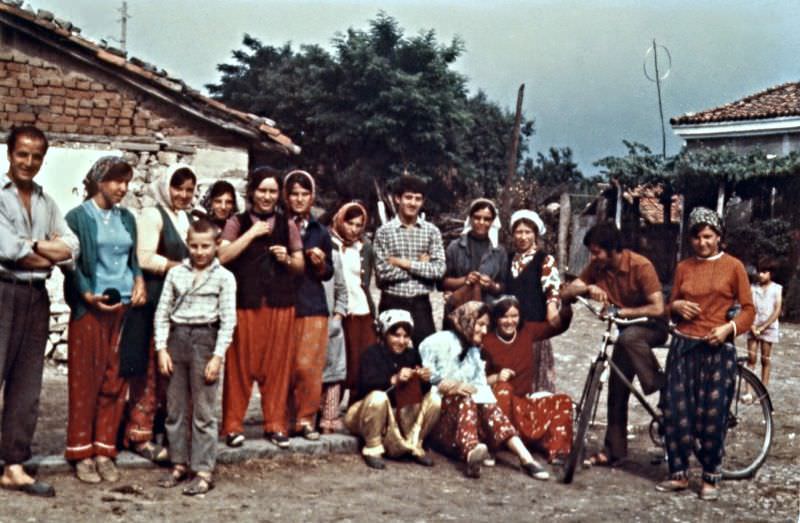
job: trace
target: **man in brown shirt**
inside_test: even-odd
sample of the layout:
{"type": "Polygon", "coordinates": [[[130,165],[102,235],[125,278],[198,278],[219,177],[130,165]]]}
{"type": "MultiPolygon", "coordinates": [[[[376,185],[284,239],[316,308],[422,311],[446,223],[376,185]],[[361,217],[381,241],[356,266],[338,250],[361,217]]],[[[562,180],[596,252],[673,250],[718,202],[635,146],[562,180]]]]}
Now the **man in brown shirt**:
{"type": "MultiPolygon", "coordinates": [[[[661,389],[665,384],[665,378],[651,347],[663,344],[667,337],[666,325],[663,319],[664,301],[660,283],[653,265],[647,258],[627,249],[622,249],[620,231],[611,223],[601,223],[590,229],[585,236],[583,242],[590,252],[590,263],[577,278],[562,293],[563,297],[587,296],[608,306],[615,306],[619,317],[629,318],[646,316],[652,318],[651,322],[621,328],[611,359],[630,382],[636,374],[645,395],[661,389]]],[[[591,458],[592,464],[611,465],[627,456],[627,417],[629,390],[616,374],[612,371],[609,383],[605,448],[591,458]]]]}

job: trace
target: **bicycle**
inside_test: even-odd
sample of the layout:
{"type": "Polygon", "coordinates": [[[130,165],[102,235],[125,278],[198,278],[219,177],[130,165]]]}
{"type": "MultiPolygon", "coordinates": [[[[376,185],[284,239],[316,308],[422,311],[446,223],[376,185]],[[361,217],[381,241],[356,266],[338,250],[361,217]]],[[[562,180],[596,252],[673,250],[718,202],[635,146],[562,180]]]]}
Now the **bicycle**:
{"type": "MultiPolygon", "coordinates": [[[[737,357],[737,372],[733,399],[731,403],[725,445],[725,456],[721,467],[723,479],[743,479],[752,477],[764,463],[771,445],[773,432],[772,403],[768,392],[759,378],[745,366],[746,357],[737,357]],[[749,392],[753,401],[745,401],[745,396],[749,392]]],[[[573,446],[564,463],[560,476],[562,483],[571,483],[578,463],[583,461],[587,432],[594,419],[601,390],[609,370],[617,375],[651,417],[648,434],[656,446],[663,448],[664,442],[660,429],[663,425],[662,416],[634,386],[608,356],[608,350],[615,342],[614,335],[618,327],[644,323],[651,320],[647,317],[624,319],[597,309],[584,298],[577,298],[596,316],[606,322],[606,328],[596,357],[590,367],[580,400],[575,406],[575,425],[573,446]]]]}

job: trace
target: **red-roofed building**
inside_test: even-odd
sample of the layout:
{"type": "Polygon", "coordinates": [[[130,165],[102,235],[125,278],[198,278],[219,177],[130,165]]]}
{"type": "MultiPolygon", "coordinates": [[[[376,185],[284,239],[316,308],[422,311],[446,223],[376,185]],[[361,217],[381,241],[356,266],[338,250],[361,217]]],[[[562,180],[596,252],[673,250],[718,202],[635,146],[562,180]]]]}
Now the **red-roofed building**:
{"type": "Polygon", "coordinates": [[[684,139],[689,150],[701,147],[718,147],[725,146],[741,153],[758,147],[767,154],[784,155],[796,150],[800,150],[800,82],[791,82],[773,87],[721,106],[695,113],[688,113],[670,120],[675,134],[684,139]]]}

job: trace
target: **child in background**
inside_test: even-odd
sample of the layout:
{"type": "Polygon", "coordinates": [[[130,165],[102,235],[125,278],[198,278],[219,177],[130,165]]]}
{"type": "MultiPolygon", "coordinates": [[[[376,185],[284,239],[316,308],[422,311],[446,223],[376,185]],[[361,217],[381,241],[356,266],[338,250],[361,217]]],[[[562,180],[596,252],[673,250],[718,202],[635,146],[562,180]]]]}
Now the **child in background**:
{"type": "Polygon", "coordinates": [[[748,366],[755,371],[756,364],[759,348],[761,353],[761,380],[766,387],[769,381],[771,366],[770,362],[772,345],[779,340],[779,323],[778,319],[782,306],[782,286],[771,280],[777,265],[773,259],[763,258],[757,264],[757,282],[751,285],[751,289],[756,312],[756,317],[748,337],[748,366]]]}
{"type": "Polygon", "coordinates": [[[332,255],[334,274],[333,278],[323,283],[329,310],[333,313],[328,324],[328,345],[326,355],[326,364],[322,375],[323,386],[320,427],[322,434],[332,434],[340,430],[344,427],[340,412],[342,384],[346,378],[347,368],[343,319],[347,312],[347,289],[341,261],[341,256],[338,250],[333,250],[332,255]]]}
{"type": "Polygon", "coordinates": [[[196,476],[183,490],[183,494],[190,495],[204,494],[214,487],[212,476],[216,461],[218,429],[214,409],[222,363],[226,351],[232,340],[236,319],[236,282],[233,274],[222,266],[216,258],[220,230],[207,219],[200,218],[190,226],[187,236],[189,258],[168,272],[155,315],[155,345],[160,373],[171,378],[167,390],[167,412],[166,429],[170,444],[170,456],[174,466],[159,482],[160,487],[170,488],[189,478],[190,469],[196,476]],[[191,429],[188,424],[191,412],[191,429]]]}

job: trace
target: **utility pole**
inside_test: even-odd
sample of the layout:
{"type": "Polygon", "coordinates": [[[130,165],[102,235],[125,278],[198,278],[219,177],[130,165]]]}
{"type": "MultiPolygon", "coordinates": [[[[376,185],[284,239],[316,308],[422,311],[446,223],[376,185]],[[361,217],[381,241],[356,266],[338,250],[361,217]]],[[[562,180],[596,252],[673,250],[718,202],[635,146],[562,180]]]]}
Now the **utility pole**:
{"type": "Polygon", "coordinates": [[[512,136],[509,153],[508,162],[508,169],[501,199],[501,213],[506,220],[510,214],[511,196],[510,186],[515,176],[517,167],[517,156],[519,144],[522,113],[522,109],[525,85],[521,84],[518,90],[514,126],[512,130],[512,136]]]}
{"type": "Polygon", "coordinates": [[[126,51],[127,41],[127,22],[131,17],[128,11],[128,5],[127,1],[123,1],[120,9],[118,9],[121,17],[117,20],[121,25],[121,35],[119,40],[120,48],[124,51],[126,51]]]}

